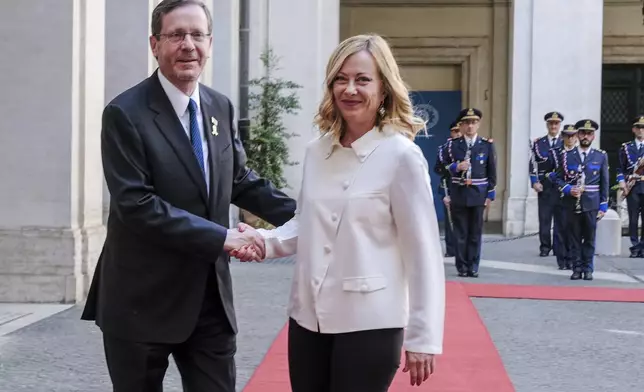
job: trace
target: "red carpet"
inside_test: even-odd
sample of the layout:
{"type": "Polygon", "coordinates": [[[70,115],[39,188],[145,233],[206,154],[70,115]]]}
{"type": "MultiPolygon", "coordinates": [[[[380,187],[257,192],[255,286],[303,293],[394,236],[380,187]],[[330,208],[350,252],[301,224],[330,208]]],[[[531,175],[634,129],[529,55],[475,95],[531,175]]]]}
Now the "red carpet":
{"type": "MultiPolygon", "coordinates": [[[[436,373],[431,379],[420,387],[410,387],[409,382],[409,375],[402,372],[404,357],[399,372],[393,382],[390,392],[430,391],[435,392],[511,392],[515,391],[494,344],[469,297],[477,297],[515,299],[627,302],[644,302],[644,289],[622,289],[595,287],[575,287],[507,285],[447,282],[447,298],[444,354],[438,357],[436,373]]],[[[287,331],[285,327],[279,334],[245,388],[243,392],[290,392],[287,362],[287,331]]]]}
{"type": "MultiPolygon", "coordinates": [[[[444,344],[444,354],[438,357],[436,373],[431,379],[420,387],[409,386],[409,373],[402,373],[403,362],[391,388],[390,392],[420,391],[449,392],[515,392],[499,355],[486,329],[463,287],[458,283],[448,282],[447,289],[446,333],[444,344]]],[[[287,365],[287,336],[285,327],[280,333],[245,388],[243,392],[290,392],[287,365]]]]}
{"type": "Polygon", "coordinates": [[[462,283],[469,297],[517,299],[550,300],[574,301],[615,302],[644,302],[644,289],[627,289],[596,287],[573,287],[551,286],[533,286],[489,284],[462,283]]]}

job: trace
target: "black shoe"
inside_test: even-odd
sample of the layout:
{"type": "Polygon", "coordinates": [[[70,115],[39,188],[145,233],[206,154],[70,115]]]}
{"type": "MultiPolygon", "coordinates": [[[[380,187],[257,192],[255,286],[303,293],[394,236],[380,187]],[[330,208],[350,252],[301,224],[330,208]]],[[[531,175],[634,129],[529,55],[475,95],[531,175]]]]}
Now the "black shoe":
{"type": "Polygon", "coordinates": [[[641,257],[641,255],[642,253],[638,251],[631,251],[630,256],[628,257],[632,258],[636,258],[641,257]]]}
{"type": "Polygon", "coordinates": [[[574,271],[570,278],[570,280],[578,280],[582,279],[582,273],[578,271],[574,271]]]}
{"type": "Polygon", "coordinates": [[[572,270],[572,266],[570,265],[566,265],[565,268],[565,270],[572,270]]]}
{"type": "Polygon", "coordinates": [[[560,266],[562,265],[558,266],[558,269],[560,270],[564,270],[567,268],[564,266],[560,266]]]}
{"type": "Polygon", "coordinates": [[[545,251],[543,250],[541,251],[540,252],[540,257],[547,257],[549,255],[549,251],[545,251]]]}
{"type": "Polygon", "coordinates": [[[468,271],[467,274],[468,277],[477,278],[478,278],[479,275],[478,272],[468,271]]]}
{"type": "Polygon", "coordinates": [[[589,281],[593,280],[593,273],[591,272],[584,272],[583,276],[583,280],[587,280],[589,281]]]}
{"type": "Polygon", "coordinates": [[[458,272],[458,276],[461,277],[467,277],[467,273],[465,272],[458,272]]]}
{"type": "Polygon", "coordinates": [[[451,253],[447,252],[444,254],[444,257],[454,257],[455,255],[451,253]]]}

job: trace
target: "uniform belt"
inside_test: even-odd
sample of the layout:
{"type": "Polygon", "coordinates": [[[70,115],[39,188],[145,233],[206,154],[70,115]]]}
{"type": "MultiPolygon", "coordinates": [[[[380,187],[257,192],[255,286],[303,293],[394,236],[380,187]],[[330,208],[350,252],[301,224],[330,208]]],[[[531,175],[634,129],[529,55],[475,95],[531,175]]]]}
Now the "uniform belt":
{"type": "Polygon", "coordinates": [[[586,185],[584,189],[585,192],[598,192],[600,187],[599,185],[586,185]]]}
{"type": "MultiPolygon", "coordinates": [[[[474,185],[487,185],[488,183],[488,178],[479,178],[481,179],[476,178],[472,178],[471,180],[471,184],[474,185]]],[[[462,181],[460,177],[453,177],[452,179],[452,183],[455,184],[460,184],[462,181]]]]}

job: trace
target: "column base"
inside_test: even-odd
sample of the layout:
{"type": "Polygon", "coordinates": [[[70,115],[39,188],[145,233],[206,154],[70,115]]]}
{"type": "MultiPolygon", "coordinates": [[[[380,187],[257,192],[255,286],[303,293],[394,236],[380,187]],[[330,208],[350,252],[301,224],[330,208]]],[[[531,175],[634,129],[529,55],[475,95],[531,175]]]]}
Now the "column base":
{"type": "Polygon", "coordinates": [[[100,226],[78,229],[62,229],[28,228],[16,230],[0,230],[0,302],[41,303],[68,303],[81,302],[86,296],[93,273],[105,239],[105,226],[100,226]]]}
{"type": "Polygon", "coordinates": [[[518,236],[533,233],[538,231],[539,224],[538,215],[538,202],[537,197],[532,196],[530,197],[512,197],[507,199],[506,204],[506,213],[503,227],[503,231],[506,236],[518,236]]]}

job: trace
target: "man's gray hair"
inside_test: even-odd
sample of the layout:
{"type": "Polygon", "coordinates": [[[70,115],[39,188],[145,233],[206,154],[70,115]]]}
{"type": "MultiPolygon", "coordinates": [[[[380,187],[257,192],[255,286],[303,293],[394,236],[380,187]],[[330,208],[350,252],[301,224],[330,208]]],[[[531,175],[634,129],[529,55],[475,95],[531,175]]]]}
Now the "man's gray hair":
{"type": "Polygon", "coordinates": [[[197,5],[201,7],[205,13],[208,23],[208,29],[207,34],[212,34],[212,16],[206,5],[200,0],[162,0],[155,8],[152,13],[151,24],[151,30],[153,37],[161,34],[163,17],[177,8],[190,5],[197,5]]]}

